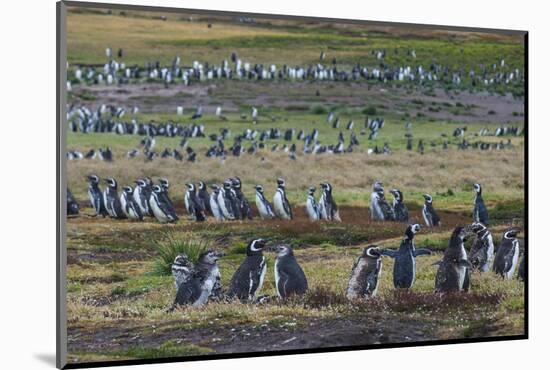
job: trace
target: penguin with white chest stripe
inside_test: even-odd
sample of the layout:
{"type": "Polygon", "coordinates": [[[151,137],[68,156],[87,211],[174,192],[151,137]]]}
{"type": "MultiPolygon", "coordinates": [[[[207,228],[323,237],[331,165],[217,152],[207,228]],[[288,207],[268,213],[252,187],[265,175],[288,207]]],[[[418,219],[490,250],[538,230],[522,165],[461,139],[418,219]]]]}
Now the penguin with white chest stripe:
{"type": "Polygon", "coordinates": [[[150,196],[149,203],[152,211],[156,219],[161,223],[174,223],[179,219],[166,197],[165,193],[162,188],[158,185],[154,185],[150,196]]]}
{"type": "Polygon", "coordinates": [[[475,221],[471,226],[471,231],[475,233],[476,237],[470,250],[468,257],[469,262],[472,264],[472,269],[484,272],[490,271],[489,270],[494,258],[494,247],[492,235],[485,225],[475,221]]]}
{"type": "Polygon", "coordinates": [[[135,181],[136,185],[133,192],[133,196],[135,203],[139,206],[140,210],[143,215],[151,215],[149,204],[149,199],[151,190],[148,185],[144,179],[139,179],[135,181]]]}
{"type": "Polygon", "coordinates": [[[348,284],[346,295],[348,299],[352,300],[356,299],[374,297],[377,293],[382,267],[382,254],[379,248],[373,244],[363,249],[362,255],[358,258],[353,267],[348,284]]]}
{"type": "Polygon", "coordinates": [[[203,181],[199,181],[197,189],[197,198],[205,212],[212,213],[212,211],[210,203],[210,196],[206,187],[206,185],[203,181]]]}
{"type": "Polygon", "coordinates": [[[287,246],[281,245],[276,248],[277,256],[274,269],[276,289],[279,297],[283,299],[287,298],[293,295],[301,295],[306,293],[308,289],[308,284],[307,279],[302,269],[298,263],[291,248],[287,246]]]}
{"type": "Polygon", "coordinates": [[[321,199],[324,203],[322,208],[323,212],[324,219],[331,221],[341,222],[337,205],[333,198],[332,193],[332,185],[329,183],[322,183],[321,186],[323,190],[323,195],[321,199]]]}
{"type": "Polygon", "coordinates": [[[174,283],[177,290],[182,284],[186,282],[191,278],[194,266],[192,262],[191,262],[186,254],[182,253],[175,257],[174,261],[171,267],[172,274],[174,278],[174,283]]]}
{"type": "Polygon", "coordinates": [[[507,279],[511,279],[516,269],[519,257],[519,243],[517,236],[518,230],[513,229],[507,231],[504,233],[499,247],[495,256],[493,267],[494,272],[507,279]]]}
{"type": "Polygon", "coordinates": [[[263,249],[266,245],[266,241],[262,239],[254,239],[248,245],[246,251],[246,257],[234,274],[231,280],[228,292],[228,297],[235,297],[242,301],[254,301],[262,287],[267,269],[267,265],[265,256],[263,256],[263,249]]]}
{"type": "Polygon", "coordinates": [[[255,187],[256,191],[255,202],[261,219],[272,219],[276,217],[272,206],[269,202],[264,195],[264,190],[262,185],[256,185],[255,187]]]}
{"type": "Polygon", "coordinates": [[[398,250],[386,249],[382,251],[383,255],[391,257],[395,259],[393,274],[394,288],[411,289],[416,278],[416,257],[422,255],[431,255],[431,250],[422,248],[417,249],[415,248],[414,239],[415,235],[420,231],[420,225],[416,224],[413,224],[408,226],[405,232],[405,235],[398,250]]]}
{"type": "Polygon", "coordinates": [[[439,226],[441,225],[440,218],[438,214],[433,206],[433,200],[432,196],[428,194],[424,194],[425,203],[422,210],[423,217],[427,226],[430,227],[439,226]]]}
{"type": "Polygon", "coordinates": [[[383,184],[377,181],[373,187],[373,191],[371,194],[371,219],[379,221],[386,221],[394,219],[393,210],[386,200],[385,198],[383,184]]]}
{"type": "Polygon", "coordinates": [[[113,178],[108,178],[104,180],[107,184],[107,188],[103,191],[103,197],[106,209],[110,217],[118,219],[122,219],[126,217],[123,211],[117,191],[117,181],[113,178]]]}
{"type": "Polygon", "coordinates": [[[403,199],[403,195],[401,191],[397,189],[393,189],[389,191],[393,196],[394,200],[393,201],[393,210],[394,216],[396,221],[403,222],[409,222],[409,217],[408,210],[405,204],[403,199]]]}
{"type": "Polygon", "coordinates": [[[178,291],[175,299],[174,306],[179,305],[186,305],[201,306],[207,303],[211,296],[215,286],[220,277],[219,268],[217,264],[219,258],[224,255],[220,252],[209,250],[199,256],[199,260],[193,269],[192,276],[178,287],[178,291]]]}
{"type": "Polygon", "coordinates": [[[483,225],[488,226],[489,222],[488,212],[483,200],[482,195],[482,188],[479,183],[475,183],[474,185],[475,194],[474,205],[473,216],[474,222],[482,223],[483,225]]]}
{"type": "Polygon", "coordinates": [[[196,194],[195,187],[193,183],[186,184],[188,189],[185,196],[185,201],[187,209],[192,219],[199,222],[205,221],[206,217],[204,209],[196,194]]]}
{"type": "Polygon", "coordinates": [[[310,187],[308,191],[308,194],[306,202],[306,210],[310,221],[318,221],[320,218],[319,208],[314,196],[316,189],[315,187],[310,187]]]}
{"type": "Polygon", "coordinates": [[[277,178],[277,189],[273,199],[274,205],[275,214],[281,219],[292,220],[293,218],[291,206],[286,196],[285,188],[286,186],[285,180],[282,178],[277,178]]]}
{"type": "Polygon", "coordinates": [[[120,201],[122,210],[128,219],[142,221],[143,219],[143,215],[139,207],[136,203],[133,197],[133,189],[129,186],[124,186],[120,197],[120,201]]]}
{"type": "Polygon", "coordinates": [[[224,220],[224,216],[221,209],[218,199],[220,191],[220,187],[218,185],[214,184],[209,187],[212,189],[209,200],[210,207],[212,214],[217,221],[222,221],[224,220]]]}
{"type": "Polygon", "coordinates": [[[440,263],[436,275],[435,288],[436,292],[456,292],[469,290],[469,272],[471,265],[467,259],[467,254],[464,246],[464,242],[468,237],[469,232],[464,228],[459,226],[454,229],[450,240],[449,245],[445,251],[443,259],[440,263]]]}
{"type": "Polygon", "coordinates": [[[230,220],[234,220],[235,216],[233,212],[233,203],[231,193],[231,184],[229,181],[225,181],[222,188],[219,189],[218,198],[218,203],[222,214],[224,219],[230,220]]]}
{"type": "Polygon", "coordinates": [[[88,178],[89,184],[88,193],[91,204],[95,211],[95,216],[100,215],[104,217],[108,215],[105,205],[103,195],[99,187],[99,177],[96,175],[89,175],[88,178]]]}

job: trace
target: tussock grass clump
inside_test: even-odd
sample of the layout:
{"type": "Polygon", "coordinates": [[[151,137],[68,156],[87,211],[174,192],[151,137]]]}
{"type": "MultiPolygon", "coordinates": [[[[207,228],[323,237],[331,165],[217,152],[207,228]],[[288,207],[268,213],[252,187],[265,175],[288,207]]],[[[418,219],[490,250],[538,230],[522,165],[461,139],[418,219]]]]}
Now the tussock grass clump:
{"type": "Polygon", "coordinates": [[[172,233],[166,233],[164,238],[152,242],[157,254],[154,265],[153,273],[160,276],[165,275],[169,275],[171,272],[171,266],[176,256],[181,253],[185,253],[191,262],[196,263],[200,255],[204,252],[210,249],[211,245],[209,241],[190,236],[183,238],[178,238],[172,233]]]}
{"type": "Polygon", "coordinates": [[[350,303],[342,292],[337,292],[333,290],[326,286],[318,286],[311,289],[302,297],[303,305],[307,308],[312,308],[317,309],[331,307],[337,305],[342,305],[350,303]]]}

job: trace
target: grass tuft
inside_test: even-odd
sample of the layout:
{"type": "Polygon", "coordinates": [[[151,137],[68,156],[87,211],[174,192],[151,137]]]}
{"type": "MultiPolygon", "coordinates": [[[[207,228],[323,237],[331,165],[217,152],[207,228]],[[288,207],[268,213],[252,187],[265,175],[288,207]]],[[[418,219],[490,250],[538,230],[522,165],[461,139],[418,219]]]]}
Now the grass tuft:
{"type": "Polygon", "coordinates": [[[164,238],[152,242],[157,254],[155,260],[153,272],[157,276],[170,275],[171,271],[171,266],[176,256],[181,253],[185,253],[191,262],[196,263],[201,253],[207,251],[211,246],[209,242],[205,240],[190,236],[184,239],[178,238],[173,233],[166,233],[164,238]]]}

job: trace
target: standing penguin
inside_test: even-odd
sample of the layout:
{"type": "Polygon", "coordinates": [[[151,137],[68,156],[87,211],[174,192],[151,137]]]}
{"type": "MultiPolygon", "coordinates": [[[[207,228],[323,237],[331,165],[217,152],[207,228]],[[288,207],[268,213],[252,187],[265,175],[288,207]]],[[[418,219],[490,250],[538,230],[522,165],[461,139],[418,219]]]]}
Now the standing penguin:
{"type": "Polygon", "coordinates": [[[174,278],[174,283],[177,290],[182,284],[186,282],[191,278],[194,266],[185,253],[181,253],[175,257],[174,261],[171,267],[172,274],[174,278]]]}
{"type": "Polygon", "coordinates": [[[485,225],[475,221],[471,226],[471,231],[476,234],[476,238],[474,241],[469,253],[468,258],[473,270],[477,270],[483,272],[487,272],[492,264],[494,255],[494,247],[492,235],[485,225]]]}
{"type": "Polygon", "coordinates": [[[151,215],[151,211],[149,205],[149,200],[151,193],[151,189],[147,183],[144,179],[139,179],[135,181],[136,185],[133,192],[133,196],[135,203],[139,206],[140,210],[143,215],[151,215]]]}
{"type": "Polygon", "coordinates": [[[79,213],[79,208],[78,204],[75,199],[70,190],[67,187],[67,215],[78,215],[79,213]]]}
{"type": "Polygon", "coordinates": [[[273,201],[274,203],[275,213],[279,218],[288,220],[292,220],[293,216],[291,206],[286,196],[285,187],[286,186],[284,178],[277,178],[277,189],[273,201]]]}
{"type": "Polygon", "coordinates": [[[432,196],[428,194],[424,194],[425,203],[422,210],[423,217],[427,226],[429,227],[440,226],[441,224],[439,216],[433,206],[433,200],[432,196]]]}
{"type": "Polygon", "coordinates": [[[212,189],[212,193],[210,195],[209,203],[212,214],[217,221],[222,221],[224,220],[224,216],[221,209],[220,205],[218,201],[220,190],[219,186],[215,184],[214,184],[209,187],[212,189]]]}
{"type": "Polygon", "coordinates": [[[120,201],[122,210],[126,217],[132,220],[136,220],[141,221],[143,220],[143,215],[138,205],[135,201],[133,197],[133,189],[129,186],[124,186],[120,197],[120,201]]]}
{"type": "Polygon", "coordinates": [[[444,292],[469,291],[469,276],[470,263],[468,262],[464,242],[468,237],[468,233],[464,228],[459,226],[454,229],[448,246],[444,253],[443,260],[439,263],[439,267],[436,275],[435,288],[436,292],[444,292]]]}
{"type": "Polygon", "coordinates": [[[364,248],[362,255],[358,258],[353,267],[349,281],[346,295],[348,299],[352,300],[362,298],[374,297],[377,292],[382,268],[381,251],[375,244],[364,248]]]}
{"type": "Polygon", "coordinates": [[[518,230],[513,229],[505,232],[495,256],[493,267],[493,271],[507,279],[511,279],[515,271],[519,257],[519,243],[517,236],[518,230]]]}
{"type": "Polygon", "coordinates": [[[256,185],[255,187],[256,191],[255,202],[261,219],[271,219],[275,218],[275,216],[272,205],[267,200],[264,195],[264,190],[262,185],[256,185]]]}
{"type": "Polygon", "coordinates": [[[482,223],[483,225],[488,226],[489,222],[488,212],[483,200],[482,195],[482,188],[479,183],[475,183],[474,185],[475,194],[474,205],[473,216],[474,222],[482,223]]]}
{"type": "Polygon", "coordinates": [[[89,175],[88,180],[89,184],[88,193],[91,204],[95,211],[95,216],[100,215],[104,217],[108,215],[105,205],[103,195],[99,187],[99,177],[96,175],[89,175]]]}
{"type": "Polygon", "coordinates": [[[204,209],[196,194],[195,187],[193,183],[186,184],[188,189],[185,195],[185,203],[188,211],[192,219],[196,221],[201,222],[206,220],[204,209]]]}
{"type": "Polygon", "coordinates": [[[105,207],[110,217],[119,219],[127,218],[123,212],[119,197],[117,191],[117,181],[113,178],[108,178],[104,181],[107,183],[107,188],[103,191],[103,196],[105,207]]]}
{"type": "Polygon", "coordinates": [[[393,211],[391,207],[388,203],[385,198],[383,184],[377,181],[373,187],[373,191],[371,194],[371,219],[381,221],[387,220],[386,221],[394,219],[393,211]]]}
{"type": "Polygon", "coordinates": [[[393,210],[394,216],[396,221],[403,222],[408,222],[409,218],[408,210],[404,202],[402,192],[397,189],[393,189],[389,191],[393,196],[393,210]]]}
{"type": "Polygon", "coordinates": [[[179,305],[186,305],[201,306],[207,303],[219,278],[219,269],[217,262],[223,254],[210,250],[199,255],[199,259],[193,270],[192,276],[185,282],[180,285],[175,299],[174,306],[179,305]]]}
{"type": "Polygon", "coordinates": [[[236,178],[231,179],[231,183],[236,199],[241,219],[246,219],[244,218],[252,219],[252,213],[250,205],[248,201],[242,191],[242,185],[241,181],[239,177],[234,177],[236,178]]]}
{"type": "Polygon", "coordinates": [[[159,185],[154,185],[152,188],[152,192],[150,196],[149,203],[152,211],[156,219],[161,223],[173,223],[178,221],[178,217],[169,203],[165,193],[159,185]]]}
{"type": "Polygon", "coordinates": [[[319,208],[314,196],[316,189],[315,187],[310,187],[308,191],[308,194],[306,202],[306,210],[309,217],[310,221],[317,221],[320,219],[319,208]]]}
{"type": "Polygon", "coordinates": [[[208,192],[207,188],[204,182],[203,181],[199,181],[197,189],[197,196],[198,200],[201,204],[202,208],[209,213],[212,214],[212,211],[210,203],[210,196],[208,192]]]}
{"type": "Polygon", "coordinates": [[[393,274],[394,287],[397,288],[409,289],[413,286],[416,276],[416,262],[415,258],[420,255],[427,255],[431,254],[431,250],[422,248],[416,249],[414,243],[414,237],[420,230],[420,224],[411,224],[406,229],[404,238],[402,241],[398,250],[384,249],[381,254],[395,259],[393,274]]]}
{"type": "Polygon", "coordinates": [[[234,274],[230,282],[228,293],[228,297],[236,297],[242,301],[254,301],[259,291],[261,290],[267,268],[266,259],[263,255],[263,249],[266,245],[266,241],[262,239],[256,239],[249,242],[246,251],[246,257],[234,274]]]}
{"type": "Polygon", "coordinates": [[[298,263],[291,248],[287,246],[281,245],[276,248],[277,256],[274,269],[276,287],[278,296],[284,299],[293,295],[303,295],[308,289],[308,285],[306,277],[302,269],[298,263]]]}
{"type": "Polygon", "coordinates": [[[235,219],[235,213],[234,215],[233,205],[231,183],[227,180],[223,183],[223,187],[219,190],[218,199],[218,203],[224,219],[233,220],[235,219]]]}
{"type": "Polygon", "coordinates": [[[324,183],[320,184],[323,190],[323,194],[322,198],[324,205],[323,203],[323,208],[322,206],[324,219],[331,221],[336,221],[341,222],[339,214],[338,208],[333,198],[332,193],[332,185],[329,183],[324,183]]]}

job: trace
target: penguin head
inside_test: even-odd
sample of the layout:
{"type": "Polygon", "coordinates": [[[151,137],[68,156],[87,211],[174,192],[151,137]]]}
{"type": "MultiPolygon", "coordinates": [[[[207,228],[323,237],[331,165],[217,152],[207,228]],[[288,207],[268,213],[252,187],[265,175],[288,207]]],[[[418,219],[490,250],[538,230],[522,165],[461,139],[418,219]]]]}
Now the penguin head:
{"type": "Polygon", "coordinates": [[[287,246],[283,245],[280,245],[275,248],[275,252],[276,252],[278,257],[281,257],[293,255],[293,252],[291,248],[287,246]]]}
{"type": "Polygon", "coordinates": [[[479,222],[475,222],[470,225],[470,230],[478,235],[482,233],[487,229],[486,226],[479,222]]]}
{"type": "Polygon", "coordinates": [[[188,191],[193,192],[195,191],[195,185],[192,183],[187,183],[186,185],[188,189],[188,191]]]}
{"type": "Polygon", "coordinates": [[[231,189],[231,181],[227,180],[225,182],[224,180],[223,187],[223,188],[228,190],[231,189]]]}
{"type": "Polygon", "coordinates": [[[124,193],[129,194],[127,195],[132,195],[133,191],[132,187],[128,186],[124,186],[123,189],[124,193]]]}
{"type": "Polygon", "coordinates": [[[314,195],[314,194],[316,190],[317,189],[313,186],[311,186],[310,188],[309,186],[308,193],[310,195],[314,195]]]}
{"type": "Polygon", "coordinates": [[[99,184],[99,177],[97,175],[93,174],[92,175],[88,175],[88,181],[92,184],[99,184]]]}
{"type": "Polygon", "coordinates": [[[259,238],[261,239],[255,239],[249,242],[246,252],[248,256],[261,254],[267,243],[267,241],[263,239],[259,238]]]}
{"type": "Polygon", "coordinates": [[[278,178],[277,180],[277,184],[279,188],[284,188],[286,185],[285,180],[282,178],[278,178]]]}
{"type": "Polygon", "coordinates": [[[461,244],[468,239],[469,235],[469,233],[467,229],[461,226],[457,226],[454,230],[451,237],[451,245],[454,245],[453,242],[457,245],[461,244]]]}
{"type": "Polygon", "coordinates": [[[161,187],[166,190],[168,189],[170,185],[169,184],[168,180],[165,178],[160,178],[159,181],[161,187]]]}
{"type": "Polygon", "coordinates": [[[381,182],[377,181],[376,181],[373,186],[373,190],[376,192],[382,192],[384,191],[383,184],[381,182]]]}
{"type": "Polygon", "coordinates": [[[184,253],[180,253],[182,254],[177,255],[174,260],[173,265],[176,265],[185,267],[189,267],[191,264],[191,263],[188,258],[188,256],[184,253]]]}
{"type": "Polygon", "coordinates": [[[213,191],[214,193],[218,193],[220,189],[220,188],[217,184],[213,184],[211,185],[210,186],[210,187],[213,191]]]}
{"type": "Polygon", "coordinates": [[[474,183],[473,185],[474,189],[477,194],[481,195],[482,191],[482,188],[480,184],[478,183],[474,183]]]}
{"type": "Polygon", "coordinates": [[[425,200],[425,202],[431,204],[433,200],[432,196],[428,194],[423,194],[423,196],[425,200]]]}
{"type": "Polygon", "coordinates": [[[241,181],[239,177],[236,177],[231,179],[231,183],[232,187],[236,189],[240,189],[241,187],[241,181]]]}
{"type": "Polygon", "coordinates": [[[163,192],[162,187],[158,185],[154,185],[152,188],[152,191],[155,193],[159,194],[163,192]]]}
{"type": "Polygon", "coordinates": [[[400,190],[396,189],[394,189],[390,190],[390,192],[393,196],[397,203],[398,202],[402,202],[403,198],[402,197],[402,192],[400,190]]]}
{"type": "Polygon", "coordinates": [[[255,186],[256,191],[262,194],[263,194],[264,191],[263,186],[258,184],[258,185],[255,186]]]}
{"type": "Polygon", "coordinates": [[[382,254],[380,249],[378,246],[374,245],[370,245],[366,247],[365,247],[363,251],[363,257],[364,257],[377,260],[377,259],[381,258],[382,254]]]}
{"type": "Polygon", "coordinates": [[[144,180],[147,185],[152,186],[153,184],[153,182],[151,178],[149,177],[145,177],[144,180]]]}
{"type": "Polygon", "coordinates": [[[146,186],[147,184],[146,183],[143,179],[139,179],[135,181],[136,184],[141,188],[147,187],[146,186]]]}
{"type": "Polygon", "coordinates": [[[419,232],[421,228],[419,224],[409,224],[407,228],[405,233],[405,237],[410,240],[414,239],[414,236],[419,232]]]}
{"type": "Polygon", "coordinates": [[[200,255],[199,258],[199,262],[201,263],[213,265],[224,255],[223,253],[218,251],[212,250],[208,250],[200,255]]]}
{"type": "Polygon", "coordinates": [[[518,233],[519,233],[519,230],[515,229],[511,229],[511,230],[506,231],[503,236],[505,239],[512,240],[516,238],[518,233]]]}
{"type": "Polygon", "coordinates": [[[110,188],[115,188],[116,190],[117,184],[117,183],[115,179],[113,178],[108,178],[106,179],[105,180],[105,181],[108,185],[110,188]]]}
{"type": "Polygon", "coordinates": [[[198,189],[201,190],[206,190],[206,186],[204,182],[203,181],[199,181],[198,184],[198,189]]]}

